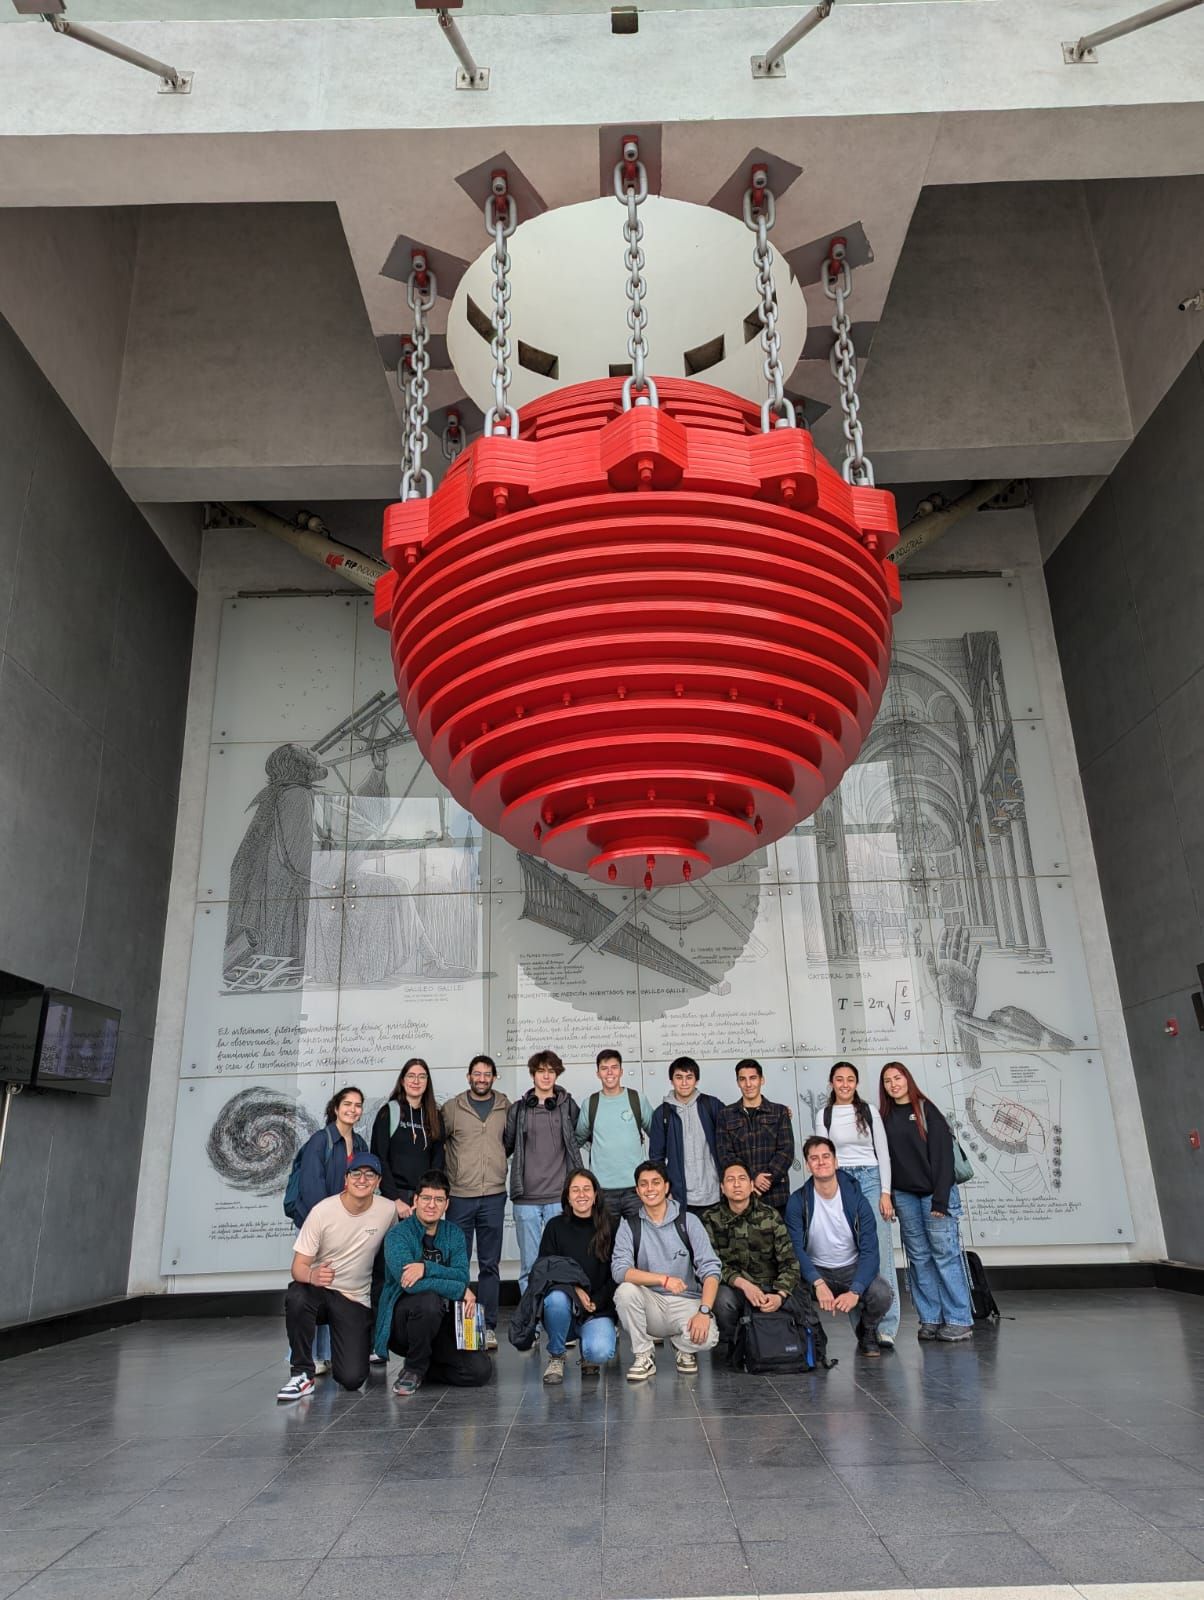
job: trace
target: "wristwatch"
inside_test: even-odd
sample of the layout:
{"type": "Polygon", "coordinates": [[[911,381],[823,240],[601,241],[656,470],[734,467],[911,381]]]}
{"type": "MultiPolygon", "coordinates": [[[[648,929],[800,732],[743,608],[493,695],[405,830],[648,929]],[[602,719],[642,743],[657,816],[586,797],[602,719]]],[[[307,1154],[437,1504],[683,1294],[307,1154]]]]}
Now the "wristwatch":
{"type": "Polygon", "coordinates": [[[709,1318],[713,1316],[713,1308],[704,1304],[700,1304],[699,1313],[709,1318]]]}

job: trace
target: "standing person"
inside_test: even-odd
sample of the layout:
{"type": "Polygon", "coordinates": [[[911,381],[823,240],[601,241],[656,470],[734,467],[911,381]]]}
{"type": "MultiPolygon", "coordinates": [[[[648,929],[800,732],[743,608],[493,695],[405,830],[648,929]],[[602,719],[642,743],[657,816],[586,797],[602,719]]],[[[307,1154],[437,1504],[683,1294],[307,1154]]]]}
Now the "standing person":
{"type": "Polygon", "coordinates": [[[825,1135],[814,1135],[804,1143],[804,1159],[811,1175],[787,1204],[786,1223],[803,1276],[811,1286],[821,1312],[849,1314],[862,1355],[874,1358],[881,1356],[877,1325],[891,1303],[891,1288],[878,1274],[877,1226],[874,1212],[855,1179],[837,1167],[835,1145],[825,1135]]]}
{"type": "Polygon", "coordinates": [[[561,1211],[561,1197],[568,1173],[581,1165],[576,1130],[580,1112],[576,1102],[556,1081],[565,1070],[559,1056],[549,1049],[533,1054],[527,1063],[533,1086],[508,1110],[504,1138],[506,1152],[511,1155],[510,1190],[520,1255],[520,1293],[525,1292],[530,1268],[537,1257],[544,1226],[561,1211]]]}
{"type": "Polygon", "coordinates": [[[484,1352],[457,1349],[454,1303],[463,1302],[465,1314],[471,1317],[476,1305],[468,1287],[469,1265],[462,1230],[445,1219],[451,1190],[445,1173],[432,1169],[419,1177],[411,1215],[389,1230],[384,1246],[385,1280],[375,1327],[375,1352],[384,1359],[390,1347],[405,1360],[392,1392],[401,1399],[411,1397],[428,1377],[459,1387],[477,1387],[490,1381],[492,1363],[484,1352]]]}
{"type": "MultiPolygon", "coordinates": [[[[359,1088],[348,1085],[338,1090],[327,1103],[324,1114],[325,1126],[313,1134],[302,1149],[299,1171],[299,1202],[296,1215],[298,1226],[302,1227],[310,1212],[320,1201],[340,1195],[344,1191],[346,1174],[353,1155],[369,1152],[367,1142],[355,1130],[363,1112],[363,1094],[359,1088]]],[[[326,1323],[319,1323],[314,1339],[315,1374],[323,1375],[331,1371],[331,1329],[326,1323]]]]}
{"type": "Polygon", "coordinates": [[[716,1143],[717,1124],[723,1107],[717,1097],[699,1091],[700,1070],[696,1061],[684,1055],[675,1059],[668,1068],[672,1088],[654,1115],[647,1159],[666,1166],[674,1200],[697,1217],[719,1201],[720,1191],[716,1143]]]}
{"type": "Polygon", "coordinates": [[[795,1156],[795,1143],[790,1114],[785,1106],[770,1101],[763,1096],[764,1075],[760,1063],[750,1058],[738,1062],[735,1073],[741,1099],[721,1110],[717,1126],[716,1145],[719,1168],[721,1172],[729,1161],[741,1162],[752,1173],[754,1190],[758,1196],[781,1214],[789,1197],[789,1172],[795,1156]]]}
{"type": "Polygon", "coordinates": [[[582,1377],[593,1376],[616,1354],[617,1334],[611,1261],[614,1227],[604,1192],[593,1173],[579,1167],[568,1175],[562,1197],[562,1211],[544,1226],[538,1257],[566,1257],[579,1264],[588,1280],[588,1287],[551,1288],[543,1298],[542,1321],[548,1337],[548,1358],[543,1377],[545,1385],[563,1382],[566,1341],[571,1338],[580,1340],[582,1377]]]}
{"type": "Polygon", "coordinates": [[[721,1181],[723,1199],[707,1212],[703,1222],[720,1259],[722,1283],[715,1300],[715,1316],[720,1338],[714,1354],[720,1360],[731,1356],[740,1319],[749,1310],[764,1313],[778,1311],[790,1302],[789,1309],[803,1310],[802,1304],[793,1299],[800,1286],[799,1267],[788,1232],[776,1210],[756,1194],[752,1172],[744,1162],[734,1158],[724,1163],[721,1181]]]}
{"type": "Polygon", "coordinates": [[[688,1374],[697,1373],[697,1350],[714,1348],[719,1338],[713,1310],[720,1283],[720,1263],[703,1224],[672,1197],[668,1172],[663,1165],[648,1159],[634,1171],[641,1208],[635,1219],[622,1218],[618,1224],[612,1258],[616,1312],[632,1344],[633,1360],[625,1376],[630,1383],[643,1382],[655,1375],[654,1340],[668,1336],[675,1347],[677,1371],[688,1374]]]}
{"type": "Polygon", "coordinates": [[[299,1230],[285,1303],[286,1326],[290,1348],[291,1376],[276,1396],[279,1402],[297,1401],[313,1391],[315,1370],[313,1343],[316,1328],[325,1327],[332,1336],[334,1381],[352,1392],[362,1386],[368,1374],[371,1336],[370,1283],[372,1263],[396,1215],[395,1204],[377,1194],[381,1170],[376,1156],[358,1152],[348,1161],[341,1193],[317,1201],[299,1230]]]}
{"type": "Polygon", "coordinates": [[[471,1258],[475,1238],[478,1267],[478,1293],[485,1321],[485,1350],[496,1352],[499,1299],[499,1272],[506,1200],[507,1154],[504,1141],[506,1122],[511,1103],[506,1095],[494,1087],[498,1069],[490,1056],[479,1053],[468,1064],[468,1089],[444,1104],[441,1115],[445,1165],[452,1192],[447,1218],[463,1231],[467,1255],[471,1258]]]}
{"type": "Polygon", "coordinates": [[[878,1340],[883,1347],[893,1348],[898,1329],[900,1309],[891,1224],[896,1215],[891,1197],[892,1177],[888,1142],[880,1116],[858,1093],[859,1075],[853,1064],[843,1061],[835,1063],[829,1073],[830,1093],[826,1103],[815,1114],[814,1133],[828,1137],[835,1145],[838,1167],[854,1177],[876,1213],[880,1274],[892,1290],[893,1301],[878,1327],[878,1340]]]}
{"type": "Polygon", "coordinates": [[[648,1100],[636,1090],[622,1086],[623,1066],[620,1051],[606,1048],[598,1053],[595,1066],[602,1089],[591,1094],[583,1105],[576,1129],[579,1146],[589,1146],[589,1166],[604,1191],[606,1207],[612,1218],[635,1215],[639,1205],[633,1182],[633,1173],[644,1152],[644,1146],[654,1117],[648,1100]]]}
{"type": "Polygon", "coordinates": [[[959,1236],[960,1199],[953,1177],[954,1159],[952,1131],[938,1107],[919,1090],[909,1070],[900,1061],[885,1064],[880,1075],[879,1109],[889,1146],[892,1175],[892,1196],[907,1257],[909,1282],[920,1325],[918,1336],[921,1341],[961,1342],[973,1336],[972,1310],[959,1236]]]}
{"type": "Polygon", "coordinates": [[[380,1108],[372,1126],[371,1149],[382,1164],[381,1193],[387,1198],[403,1201],[404,1207],[398,1213],[404,1218],[409,1214],[418,1182],[426,1172],[444,1168],[443,1130],[427,1063],[420,1058],[411,1058],[404,1065],[388,1101],[380,1108]]]}

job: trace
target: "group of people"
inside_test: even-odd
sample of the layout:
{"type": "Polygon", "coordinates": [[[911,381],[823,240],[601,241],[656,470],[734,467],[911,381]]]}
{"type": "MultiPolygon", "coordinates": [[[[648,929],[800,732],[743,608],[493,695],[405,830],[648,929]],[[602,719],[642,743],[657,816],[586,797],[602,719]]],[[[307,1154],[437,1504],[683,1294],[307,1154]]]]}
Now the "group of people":
{"type": "Polygon", "coordinates": [[[393,1393],[411,1396],[429,1377],[465,1387],[489,1381],[499,1319],[499,1272],[507,1194],[512,1205],[520,1259],[520,1302],[508,1337],[520,1350],[546,1339],[545,1384],[563,1383],[568,1345],[579,1344],[582,1376],[595,1374],[616,1355],[620,1326],[632,1349],[627,1380],[641,1383],[655,1374],[654,1345],[670,1340],[679,1372],[692,1373],[703,1350],[731,1358],[742,1322],[773,1311],[848,1313],[862,1354],[872,1359],[893,1348],[900,1318],[891,1223],[900,1224],[921,1340],[960,1342],[972,1336],[972,1311],[959,1237],[953,1137],[946,1119],[899,1061],[881,1069],[877,1108],[860,1097],[857,1068],[838,1061],[829,1074],[829,1093],[802,1148],[807,1180],[790,1193],[795,1138],[790,1110],[765,1098],[761,1065],[748,1058],[735,1067],[739,1098],[729,1106],[701,1091],[698,1062],[682,1055],[669,1065],[670,1090],[654,1111],[644,1094],[624,1085],[622,1055],[608,1048],[597,1055],[598,1088],[580,1106],[559,1082],[564,1063],[549,1049],[529,1058],[530,1089],[513,1102],[496,1087],[496,1063],[480,1054],[469,1063],[467,1089],[438,1107],[426,1061],[409,1059],[366,1140],[355,1131],[363,1112],[363,1093],[348,1085],[330,1099],[325,1124],[299,1153],[300,1222],[285,1305],[291,1372],[277,1399],[299,1400],[328,1369],[343,1387],[356,1390],[390,1350],[404,1359],[393,1393]],[[482,1324],[481,1348],[461,1336],[465,1322],[482,1324]],[[476,1288],[469,1282],[475,1248],[476,1288]]]}

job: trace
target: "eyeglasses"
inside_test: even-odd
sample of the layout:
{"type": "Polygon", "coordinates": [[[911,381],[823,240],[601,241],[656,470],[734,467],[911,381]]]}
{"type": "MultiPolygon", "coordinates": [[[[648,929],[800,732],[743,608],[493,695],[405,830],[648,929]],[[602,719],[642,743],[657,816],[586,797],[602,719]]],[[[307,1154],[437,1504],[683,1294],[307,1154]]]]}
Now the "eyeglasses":
{"type": "Polygon", "coordinates": [[[368,1168],[352,1170],[347,1176],[352,1182],[376,1181],[378,1176],[375,1172],[368,1168]]]}

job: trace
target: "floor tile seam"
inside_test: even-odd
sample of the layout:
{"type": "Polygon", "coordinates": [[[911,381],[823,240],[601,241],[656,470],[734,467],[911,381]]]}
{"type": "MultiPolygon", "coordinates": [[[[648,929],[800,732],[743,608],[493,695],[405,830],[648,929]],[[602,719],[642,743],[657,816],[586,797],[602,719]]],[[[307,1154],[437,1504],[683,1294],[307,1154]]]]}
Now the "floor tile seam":
{"type": "Polygon", "coordinates": [[[700,1424],[712,1466],[717,1476],[735,1535],[741,1561],[750,1581],[750,1587],[760,1594],[759,1585],[753,1584],[753,1569],[741,1530],[732,1505],[726,1482],[714,1452],[712,1441],[708,1432],[705,1419],[701,1416],[696,1389],[693,1385],[690,1392],[696,1415],[700,1424]]]}
{"type": "MultiPolygon", "coordinates": [[[[512,1433],[523,1402],[523,1395],[521,1392],[509,1421],[501,1446],[490,1470],[487,1481],[452,1572],[449,1584],[443,1595],[443,1600],[452,1600],[459,1586],[459,1576],[464,1564],[466,1555],[501,1464],[502,1456],[512,1433]]],[[[599,1578],[599,1596],[602,1583],[599,1578]]]]}
{"type": "Polygon", "coordinates": [[[602,1441],[602,1483],[601,1487],[602,1507],[599,1584],[598,1594],[601,1599],[607,1545],[606,1534],[606,1521],[608,1461],[609,1413],[610,1385],[620,1359],[619,1351],[616,1345],[616,1358],[614,1364],[608,1363],[603,1366],[601,1393],[603,1422],[602,1441]]]}
{"type": "MultiPolygon", "coordinates": [[[[1129,1430],[1116,1424],[1100,1421],[1100,1427],[1116,1428],[1117,1432],[1128,1438],[1134,1443],[1140,1445],[1151,1444],[1155,1451],[1156,1455],[1168,1460],[1176,1459],[1171,1451],[1161,1449],[1150,1441],[1144,1440],[1129,1430]]],[[[1038,1448],[1044,1448],[1039,1441],[1032,1439],[1031,1434],[1023,1434],[1023,1429],[1021,1431],[1024,1437],[1038,1448]]]]}

